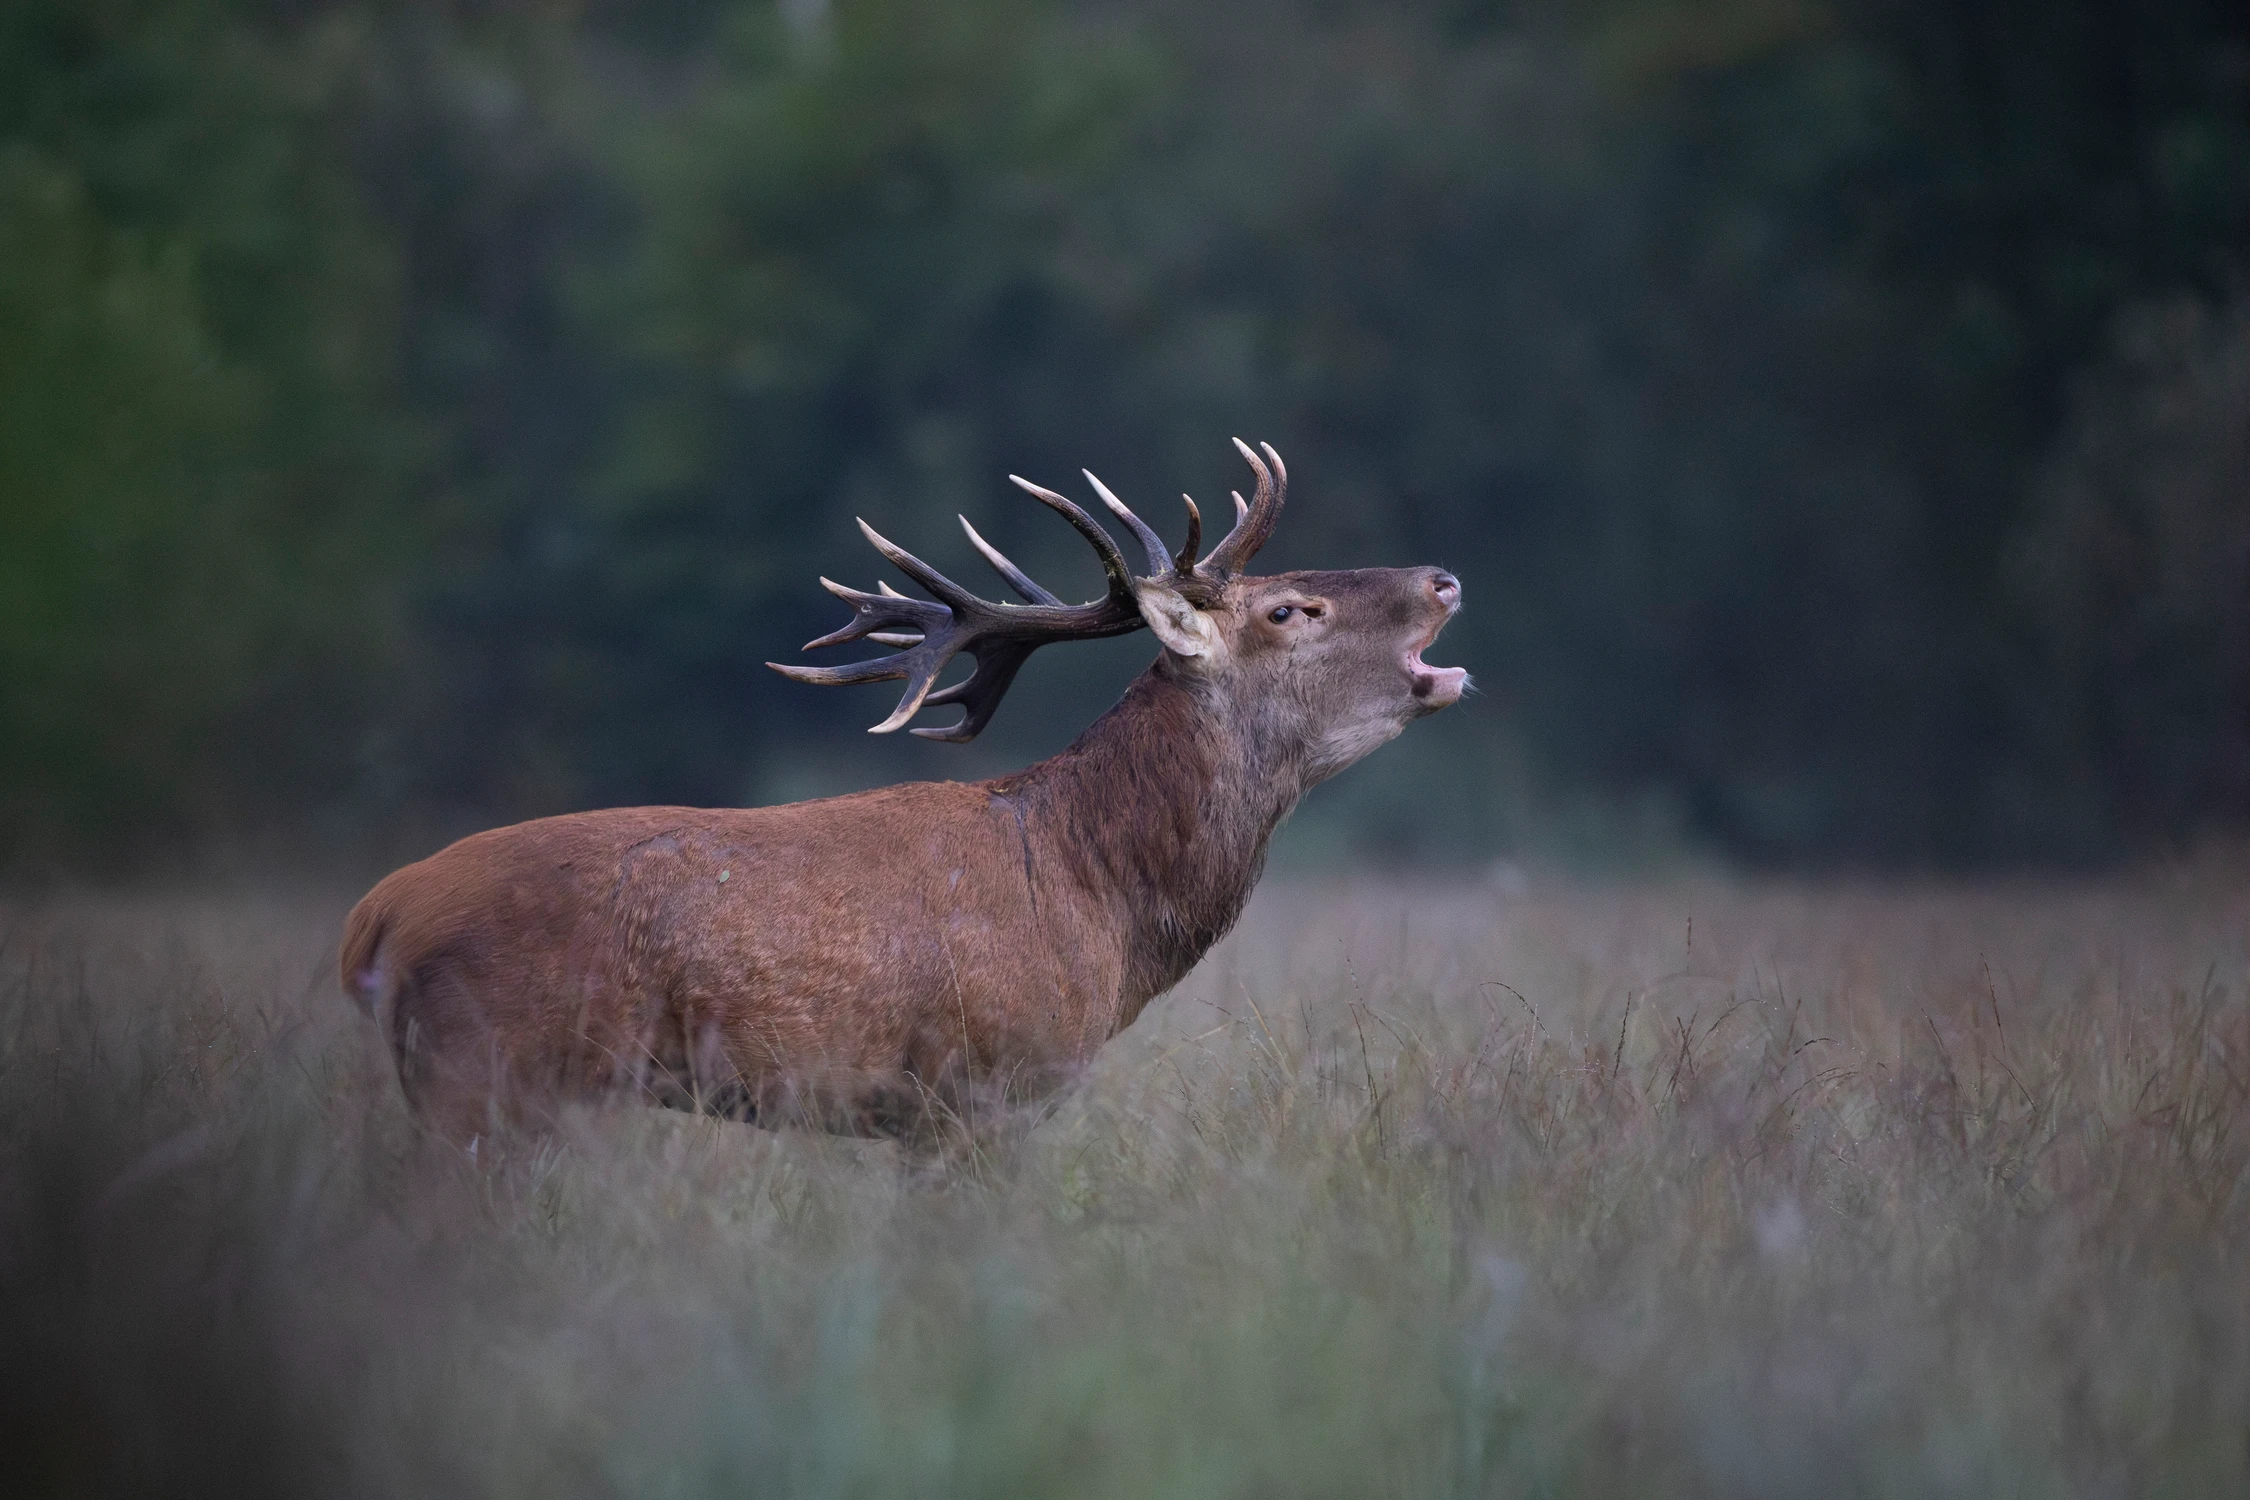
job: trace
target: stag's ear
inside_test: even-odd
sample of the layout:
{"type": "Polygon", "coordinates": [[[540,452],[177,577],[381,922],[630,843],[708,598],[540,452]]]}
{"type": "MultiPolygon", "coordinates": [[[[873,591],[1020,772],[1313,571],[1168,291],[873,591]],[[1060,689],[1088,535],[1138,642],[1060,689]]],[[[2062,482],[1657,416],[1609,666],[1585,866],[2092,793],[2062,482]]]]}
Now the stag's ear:
{"type": "Polygon", "coordinates": [[[1180,657],[1215,665],[1225,657],[1225,643],[1213,618],[1160,579],[1136,579],[1135,594],[1142,618],[1168,651],[1180,657]]]}

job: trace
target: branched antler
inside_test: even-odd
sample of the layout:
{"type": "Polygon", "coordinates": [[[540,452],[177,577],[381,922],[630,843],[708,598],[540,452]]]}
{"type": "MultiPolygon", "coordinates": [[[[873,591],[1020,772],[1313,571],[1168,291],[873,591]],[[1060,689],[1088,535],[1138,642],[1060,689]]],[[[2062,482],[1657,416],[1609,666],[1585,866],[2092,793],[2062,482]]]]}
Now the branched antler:
{"type": "MultiPolygon", "coordinates": [[[[934,602],[903,596],[882,583],[870,594],[820,578],[822,586],[852,607],[854,617],[838,630],[807,643],[808,651],[864,639],[903,648],[895,653],[837,667],[767,664],[792,680],[819,685],[845,685],[904,678],[908,686],[893,713],[869,732],[888,733],[905,725],[925,706],[959,704],[964,716],[951,726],[913,728],[916,736],[957,743],[971,740],[985,727],[1026,658],[1043,644],[1124,634],[1142,627],[1132,571],[1115,541],[1085,510],[1061,495],[1013,475],[1010,481],[1062,515],[1093,546],[1103,565],[1107,587],[1103,600],[1068,606],[987,542],[964,517],[958,518],[971,544],[1025,604],[982,600],[860,520],[860,529],[877,551],[933,597],[934,602]],[[949,660],[965,652],[976,660],[970,677],[937,690],[935,682],[949,660]]],[[[1187,541],[1176,553],[1092,473],[1082,471],[1103,504],[1129,528],[1148,558],[1147,578],[1209,591],[1234,576],[1270,535],[1282,502],[1287,473],[1270,445],[1263,460],[1237,438],[1236,443],[1259,477],[1253,502],[1236,495],[1237,524],[1209,555],[1195,562],[1201,536],[1200,510],[1184,495],[1189,518],[1187,541]]]]}
{"type": "Polygon", "coordinates": [[[1246,502],[1238,491],[1233,494],[1237,517],[1235,526],[1196,567],[1198,572],[1219,581],[1239,574],[1252,556],[1264,546],[1276,526],[1285,498],[1288,471],[1271,444],[1261,444],[1263,459],[1237,437],[1234,444],[1258,476],[1253,500],[1246,502]]]}

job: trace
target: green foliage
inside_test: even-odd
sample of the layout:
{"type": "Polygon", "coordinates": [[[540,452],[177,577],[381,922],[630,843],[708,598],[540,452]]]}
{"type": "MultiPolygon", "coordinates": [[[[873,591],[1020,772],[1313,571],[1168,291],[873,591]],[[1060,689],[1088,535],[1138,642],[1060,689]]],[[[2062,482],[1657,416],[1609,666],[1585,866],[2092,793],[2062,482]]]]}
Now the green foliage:
{"type": "Polygon", "coordinates": [[[758,667],[827,625],[813,575],[866,572],[853,513],[950,562],[944,517],[961,510],[1041,574],[1090,588],[1081,551],[998,482],[1092,467],[1137,502],[1238,483],[1226,435],[1273,439],[1300,477],[1275,565],[1443,561],[1466,578],[1470,608],[1447,642],[1496,693],[1429,728],[1437,752],[1327,800],[1364,848],[1471,853],[1553,837],[1558,804],[1755,859],[1902,862],[2105,857],[2250,820],[2237,594],[2111,565],[2099,517],[2199,515],[2225,535],[2249,491],[2217,355],[2136,355],[2149,318],[2239,330],[2250,219],[2250,29],[2237,7],[1638,0],[1596,6],[1018,0],[385,7],[37,3],[0,21],[0,183],[5,284],[0,828],[133,843],[157,825],[195,833],[344,809],[363,822],[467,804],[477,816],[627,800],[733,800],[785,787],[982,770],[1050,748],[1115,694],[1128,653],[1036,661],[975,753],[904,746],[843,766],[834,747],[869,718],[852,694],[808,695],[758,667]],[[1418,843],[1395,826],[1410,782],[1461,811],[1418,843]]]}
{"type": "Polygon", "coordinates": [[[12,8],[0,52],[0,466],[0,836],[142,842],[153,834],[205,830],[283,776],[314,797],[345,780],[307,751],[351,722],[291,723],[329,708],[379,673],[383,620],[412,508],[400,493],[402,427],[379,400],[390,331],[388,261],[345,179],[307,138],[317,118],[283,71],[288,57],[243,51],[244,36],[188,7],[90,13],[61,4],[12,8]]]}

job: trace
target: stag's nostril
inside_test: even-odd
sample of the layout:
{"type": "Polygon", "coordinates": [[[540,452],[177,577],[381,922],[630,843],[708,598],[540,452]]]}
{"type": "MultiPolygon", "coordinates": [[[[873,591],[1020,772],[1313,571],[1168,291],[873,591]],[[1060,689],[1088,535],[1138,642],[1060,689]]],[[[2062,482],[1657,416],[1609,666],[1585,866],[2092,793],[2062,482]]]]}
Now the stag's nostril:
{"type": "Polygon", "coordinates": [[[1440,602],[1450,605],[1458,602],[1461,591],[1459,581],[1448,572],[1438,571],[1430,580],[1431,590],[1440,602]]]}

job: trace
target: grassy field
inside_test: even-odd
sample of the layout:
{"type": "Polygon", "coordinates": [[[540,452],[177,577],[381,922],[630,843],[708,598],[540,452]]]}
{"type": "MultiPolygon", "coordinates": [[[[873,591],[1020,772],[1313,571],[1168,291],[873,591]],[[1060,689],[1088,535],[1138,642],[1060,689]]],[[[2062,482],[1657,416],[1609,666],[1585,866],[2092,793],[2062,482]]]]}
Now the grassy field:
{"type": "Polygon", "coordinates": [[[329,956],[348,893],[21,901],[0,908],[0,1481],[10,1494],[1260,1497],[1538,1495],[2205,1495],[2250,1493],[2250,900],[2241,881],[2181,876],[2099,888],[1390,886],[1264,890],[1239,934],[1103,1056],[1087,1083],[1046,1115],[993,1125],[973,1160],[916,1170],[887,1145],[772,1134],[643,1109],[594,1111],[472,1164],[415,1135],[371,1028],[334,993],[329,956]]]}

